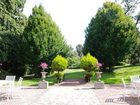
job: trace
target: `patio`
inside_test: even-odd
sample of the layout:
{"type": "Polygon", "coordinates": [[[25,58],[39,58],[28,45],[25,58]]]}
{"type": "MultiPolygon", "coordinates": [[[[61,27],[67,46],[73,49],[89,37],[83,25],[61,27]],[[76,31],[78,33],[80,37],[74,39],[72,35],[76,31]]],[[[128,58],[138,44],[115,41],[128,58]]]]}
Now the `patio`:
{"type": "Polygon", "coordinates": [[[51,86],[47,89],[39,89],[36,87],[23,87],[23,88],[20,94],[21,97],[14,97],[13,99],[7,100],[0,100],[0,105],[123,105],[139,105],[140,103],[137,98],[138,97],[132,98],[134,97],[126,97],[126,101],[124,102],[122,95],[118,93],[120,93],[124,91],[123,89],[123,85],[105,85],[105,89],[94,89],[93,84],[91,83],[85,83],[80,80],[79,81],[71,80],[72,81],[67,81],[63,82],[58,85],[51,86]]]}

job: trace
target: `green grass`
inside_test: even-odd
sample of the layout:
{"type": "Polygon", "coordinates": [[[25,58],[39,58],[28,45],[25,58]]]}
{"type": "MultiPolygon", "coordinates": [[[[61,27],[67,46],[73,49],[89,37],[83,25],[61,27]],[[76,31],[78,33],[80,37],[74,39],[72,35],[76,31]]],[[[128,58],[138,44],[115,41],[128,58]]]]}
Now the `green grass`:
{"type": "MultiPolygon", "coordinates": [[[[68,69],[66,70],[65,71],[65,79],[77,79],[75,78],[79,79],[77,78],[83,78],[84,74],[84,70],[80,69],[68,69]]],[[[28,77],[24,78],[23,85],[24,86],[37,86],[39,82],[40,81],[43,79],[39,78],[31,78],[33,77],[28,78],[30,77],[26,78],[28,77]]],[[[55,76],[53,75],[49,75],[51,76],[48,76],[45,80],[49,82],[49,85],[53,85],[58,82],[57,81],[57,80],[55,76]]]]}
{"type": "MultiPolygon", "coordinates": [[[[130,81],[130,76],[133,75],[140,75],[140,66],[118,66],[120,67],[115,67],[115,69],[113,73],[103,73],[102,76],[101,80],[103,81],[107,84],[120,84],[122,83],[121,78],[124,78],[127,83],[131,82],[130,81]]],[[[65,71],[65,79],[73,79],[84,78],[84,70],[80,69],[68,69],[66,70],[65,71]]],[[[40,78],[25,78],[23,82],[23,85],[26,86],[37,86],[39,82],[39,81],[43,80],[40,78]]],[[[50,76],[45,79],[48,81],[49,81],[49,85],[54,85],[56,82],[56,77],[53,75],[50,76]]],[[[95,75],[92,79],[93,83],[96,79],[96,76],[95,75]]]]}
{"type": "Polygon", "coordinates": [[[124,78],[126,82],[126,83],[130,83],[130,76],[135,75],[140,75],[140,66],[123,66],[121,67],[116,67],[114,72],[112,73],[103,73],[102,76],[101,81],[102,79],[105,83],[110,84],[121,84],[122,83],[121,78],[124,78]]]}

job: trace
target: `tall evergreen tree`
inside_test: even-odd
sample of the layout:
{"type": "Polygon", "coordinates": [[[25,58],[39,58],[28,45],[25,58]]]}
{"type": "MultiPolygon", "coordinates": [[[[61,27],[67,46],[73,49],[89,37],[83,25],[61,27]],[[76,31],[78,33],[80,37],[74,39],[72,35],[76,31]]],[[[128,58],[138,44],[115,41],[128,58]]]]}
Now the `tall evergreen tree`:
{"type": "Polygon", "coordinates": [[[114,3],[110,2],[105,2],[107,3],[104,3],[103,7],[99,9],[94,19],[93,17],[89,25],[86,30],[86,37],[84,45],[84,53],[88,53],[89,52],[96,57],[97,57],[100,62],[104,63],[104,68],[108,67],[110,71],[111,69],[112,71],[112,67],[121,61],[122,61],[125,56],[130,53],[131,50],[135,48],[137,35],[137,29],[136,29],[134,21],[129,16],[125,15],[125,13],[123,9],[118,5],[114,3]]]}
{"type": "Polygon", "coordinates": [[[22,39],[21,41],[23,31],[26,24],[26,17],[22,14],[24,5],[25,4],[25,0],[1,0],[0,3],[0,44],[0,63],[4,64],[3,65],[2,68],[5,70],[9,70],[9,72],[18,76],[22,76],[24,73],[24,71],[22,61],[22,53],[24,53],[20,51],[21,49],[21,45],[22,39]]]}
{"type": "Polygon", "coordinates": [[[83,46],[80,44],[79,43],[76,47],[76,51],[77,51],[79,57],[81,58],[83,55],[83,46]]]}
{"type": "Polygon", "coordinates": [[[50,15],[49,14],[45,12],[44,8],[40,5],[39,7],[35,6],[32,11],[32,15],[29,16],[28,23],[27,27],[25,28],[24,35],[25,42],[27,43],[27,54],[26,56],[28,60],[28,63],[32,65],[35,75],[35,76],[39,76],[40,72],[38,65],[41,61],[46,61],[50,66],[52,60],[56,55],[60,54],[64,56],[65,56],[68,50],[68,47],[58,27],[52,19],[50,15]]]}
{"type": "Polygon", "coordinates": [[[26,19],[25,15],[22,14],[25,2],[25,0],[1,0],[0,3],[0,21],[1,19],[0,26],[0,33],[5,33],[9,32],[11,33],[12,31],[12,34],[19,34],[23,32],[25,24],[26,24],[26,19]]]}

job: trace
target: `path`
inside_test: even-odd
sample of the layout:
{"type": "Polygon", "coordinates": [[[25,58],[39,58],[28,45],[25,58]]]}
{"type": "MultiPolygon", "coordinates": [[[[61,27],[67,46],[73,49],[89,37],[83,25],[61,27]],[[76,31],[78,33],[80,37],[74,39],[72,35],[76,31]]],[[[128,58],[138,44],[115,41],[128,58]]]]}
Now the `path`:
{"type": "Polygon", "coordinates": [[[51,86],[47,89],[43,89],[31,88],[30,90],[30,87],[28,88],[23,89],[20,95],[22,95],[22,99],[13,99],[9,100],[6,102],[1,102],[0,100],[0,105],[101,105],[95,95],[93,91],[93,86],[89,86],[81,79],[76,80],[72,79],[74,80],[67,80],[63,82],[58,85],[51,86]]]}
{"type": "Polygon", "coordinates": [[[50,87],[46,92],[46,93],[38,100],[39,101],[33,104],[33,103],[30,105],[100,105],[98,100],[95,95],[93,91],[93,88],[87,86],[87,84],[85,87],[85,82],[83,80],[79,80],[79,79],[77,80],[68,80],[61,83],[57,86],[50,87]]]}

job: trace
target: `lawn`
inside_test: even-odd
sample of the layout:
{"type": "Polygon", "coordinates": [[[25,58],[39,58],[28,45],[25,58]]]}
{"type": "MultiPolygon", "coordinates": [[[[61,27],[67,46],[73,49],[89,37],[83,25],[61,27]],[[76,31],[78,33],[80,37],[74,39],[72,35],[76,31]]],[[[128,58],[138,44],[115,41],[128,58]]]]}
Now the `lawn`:
{"type": "Polygon", "coordinates": [[[126,82],[126,83],[130,83],[130,76],[135,75],[140,75],[140,66],[123,66],[119,67],[116,67],[114,72],[112,73],[104,73],[103,72],[102,77],[101,81],[102,79],[105,83],[110,84],[118,84],[122,83],[121,78],[124,78],[126,82]]]}
{"type": "MultiPolygon", "coordinates": [[[[77,78],[83,78],[84,74],[84,70],[80,69],[68,69],[66,70],[65,71],[65,79],[77,79],[75,78],[79,79],[77,78]]],[[[23,83],[24,86],[34,86],[38,85],[39,81],[43,80],[40,78],[33,78],[29,77],[31,78],[27,77],[29,78],[25,77],[23,83]]],[[[53,85],[58,82],[57,81],[57,80],[55,76],[53,75],[49,75],[48,77],[47,75],[46,81],[49,81],[49,85],[53,85]]]]}
{"type": "MultiPolygon", "coordinates": [[[[101,80],[105,82],[107,84],[120,84],[122,83],[121,78],[123,77],[128,84],[130,81],[130,76],[133,75],[140,75],[140,66],[121,66],[119,67],[115,67],[115,69],[113,73],[103,73],[102,76],[101,80]]],[[[83,78],[84,76],[84,70],[80,69],[69,69],[65,70],[65,79],[74,79],[83,78]]],[[[34,86],[38,84],[38,82],[42,79],[40,78],[25,78],[23,82],[23,85],[26,86],[34,86]]],[[[46,80],[49,81],[49,85],[54,85],[56,82],[56,77],[53,75],[51,75],[47,77],[46,80]]],[[[95,75],[92,79],[93,83],[96,79],[96,78],[95,75]]]]}

